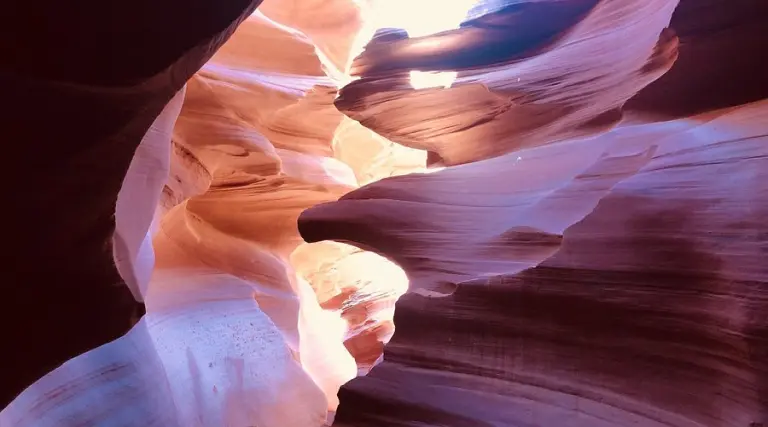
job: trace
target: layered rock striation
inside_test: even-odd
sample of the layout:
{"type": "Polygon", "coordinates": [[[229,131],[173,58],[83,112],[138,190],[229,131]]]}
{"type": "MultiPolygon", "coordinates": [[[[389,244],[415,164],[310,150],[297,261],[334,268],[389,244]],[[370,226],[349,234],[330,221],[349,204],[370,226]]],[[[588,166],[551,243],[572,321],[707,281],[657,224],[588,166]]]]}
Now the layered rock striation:
{"type": "Polygon", "coordinates": [[[134,4],[108,11],[94,4],[80,14],[52,5],[34,10],[13,5],[8,34],[20,33],[25,24],[48,25],[42,41],[19,46],[4,40],[0,82],[13,109],[0,120],[11,141],[11,178],[24,184],[10,187],[12,254],[8,261],[11,310],[4,311],[1,427],[52,426],[468,426],[759,426],[768,422],[768,263],[768,198],[768,91],[762,54],[768,44],[761,27],[768,9],[760,0],[575,0],[478,2],[461,25],[430,34],[404,22],[405,31],[380,28],[400,23],[384,0],[270,0],[227,4],[134,4]],[[413,76],[440,76],[434,88],[418,85],[413,76]]]}

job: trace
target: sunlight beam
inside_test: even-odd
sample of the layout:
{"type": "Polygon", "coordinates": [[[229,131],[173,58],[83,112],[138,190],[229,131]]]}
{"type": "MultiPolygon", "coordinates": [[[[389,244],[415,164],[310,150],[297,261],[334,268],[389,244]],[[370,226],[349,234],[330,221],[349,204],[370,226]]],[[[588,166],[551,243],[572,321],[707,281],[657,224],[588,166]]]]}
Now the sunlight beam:
{"type": "MultiPolygon", "coordinates": [[[[376,0],[368,2],[372,28],[397,28],[405,30],[410,38],[424,37],[441,32],[459,28],[470,10],[479,0],[376,0]]],[[[457,73],[452,71],[442,72],[429,72],[414,70],[410,72],[410,84],[414,89],[437,88],[450,88],[456,79],[457,73]]],[[[373,34],[374,29],[369,35],[373,34]]]]}

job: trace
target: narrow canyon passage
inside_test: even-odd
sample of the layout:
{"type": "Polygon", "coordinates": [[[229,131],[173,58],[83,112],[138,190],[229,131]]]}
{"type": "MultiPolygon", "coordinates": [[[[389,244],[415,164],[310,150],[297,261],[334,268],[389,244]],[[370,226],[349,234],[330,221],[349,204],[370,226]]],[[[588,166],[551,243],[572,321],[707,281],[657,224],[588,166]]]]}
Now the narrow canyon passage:
{"type": "Polygon", "coordinates": [[[78,426],[389,427],[600,427],[604,426],[759,427],[768,423],[768,79],[766,22],[768,5],[760,0],[470,0],[446,3],[427,0],[282,0],[178,3],[129,3],[111,10],[87,1],[80,8],[12,6],[0,50],[0,83],[11,110],[0,119],[9,148],[11,256],[7,261],[8,308],[3,311],[0,427],[78,426]],[[26,26],[46,27],[39,40],[13,43],[26,26]]]}

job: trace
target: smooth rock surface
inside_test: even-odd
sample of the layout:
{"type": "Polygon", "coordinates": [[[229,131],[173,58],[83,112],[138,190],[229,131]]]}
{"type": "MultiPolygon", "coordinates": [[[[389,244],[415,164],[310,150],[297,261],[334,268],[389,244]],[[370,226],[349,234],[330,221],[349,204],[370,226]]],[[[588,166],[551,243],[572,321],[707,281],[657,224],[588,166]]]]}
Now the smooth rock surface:
{"type": "Polygon", "coordinates": [[[411,278],[411,287],[451,294],[439,299],[413,294],[399,299],[395,319],[397,330],[385,353],[385,363],[343,389],[337,424],[359,426],[410,425],[475,426],[517,425],[576,426],[617,425],[736,426],[765,421],[768,344],[765,291],[767,270],[763,259],[768,249],[768,230],[760,219],[767,214],[765,175],[768,170],[766,103],[759,103],[664,124],[622,127],[597,139],[517,152],[509,156],[445,170],[427,176],[391,178],[349,194],[340,201],[308,210],[302,217],[302,228],[309,239],[326,238],[355,241],[395,259],[411,278]],[[430,222],[393,222],[390,212],[406,212],[430,222]],[[474,167],[497,173],[474,174],[471,181],[462,173],[474,167]],[[483,216],[488,210],[507,214],[494,222],[483,216]],[[515,167],[492,167],[514,155],[515,167]],[[358,217],[354,227],[335,227],[349,222],[358,217]],[[392,188],[408,188],[410,192],[394,193],[392,188]],[[478,196],[478,188],[484,188],[490,194],[478,196]],[[376,234],[367,232],[376,223],[376,234]]]}
{"type": "MultiPolygon", "coordinates": [[[[0,369],[0,403],[3,407],[28,385],[69,359],[121,336],[131,328],[131,320],[143,309],[135,301],[118,272],[111,247],[118,195],[134,154],[144,135],[169,101],[235,29],[240,20],[253,11],[260,1],[240,0],[221,5],[205,1],[139,1],[112,6],[98,1],[80,1],[76,6],[45,0],[37,2],[16,2],[3,8],[0,43],[0,84],[6,109],[0,117],[0,128],[8,149],[2,182],[10,183],[7,193],[9,244],[4,283],[8,290],[0,324],[4,352],[0,369]],[[168,22],[174,22],[174,31],[168,32],[168,22]]],[[[138,231],[137,240],[143,240],[146,230],[138,231]]]]}
{"type": "Polygon", "coordinates": [[[763,0],[496,0],[464,5],[471,19],[459,25],[462,8],[442,8],[456,23],[417,25],[437,2],[381,0],[266,0],[254,14],[258,2],[131,3],[110,9],[88,2],[72,7],[37,2],[10,6],[0,34],[0,84],[10,109],[0,120],[8,144],[10,257],[6,260],[7,309],[3,311],[0,427],[97,426],[371,427],[644,426],[759,427],[768,423],[768,227],[768,114],[764,30],[768,7],[763,0]],[[18,34],[41,36],[19,44],[18,34]]]}

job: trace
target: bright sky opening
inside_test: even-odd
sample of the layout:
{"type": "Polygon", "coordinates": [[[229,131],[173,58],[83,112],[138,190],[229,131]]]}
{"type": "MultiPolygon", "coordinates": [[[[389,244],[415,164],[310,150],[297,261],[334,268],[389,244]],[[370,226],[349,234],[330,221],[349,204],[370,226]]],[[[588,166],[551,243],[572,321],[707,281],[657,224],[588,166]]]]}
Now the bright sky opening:
{"type": "MultiPolygon", "coordinates": [[[[382,0],[373,2],[372,7],[376,28],[399,28],[405,30],[411,38],[427,36],[433,34],[458,28],[471,8],[476,4],[478,0],[382,0]]],[[[416,89],[435,87],[450,88],[457,77],[457,72],[431,72],[411,71],[410,76],[411,86],[416,89]]]]}

